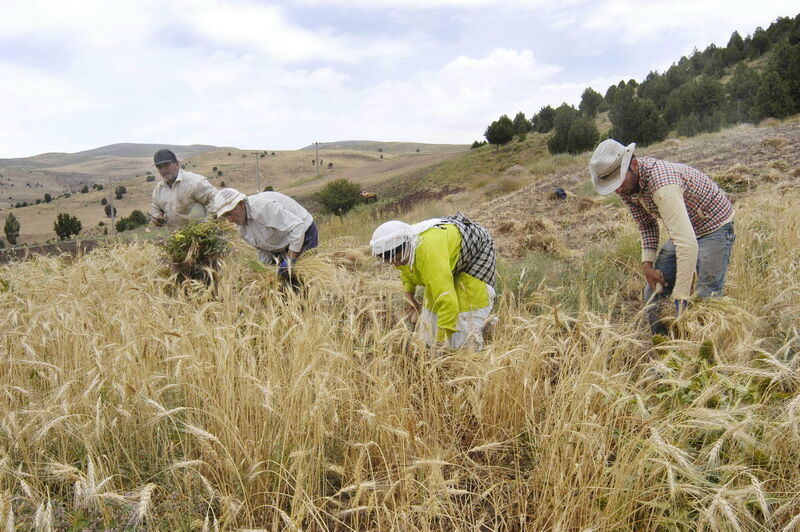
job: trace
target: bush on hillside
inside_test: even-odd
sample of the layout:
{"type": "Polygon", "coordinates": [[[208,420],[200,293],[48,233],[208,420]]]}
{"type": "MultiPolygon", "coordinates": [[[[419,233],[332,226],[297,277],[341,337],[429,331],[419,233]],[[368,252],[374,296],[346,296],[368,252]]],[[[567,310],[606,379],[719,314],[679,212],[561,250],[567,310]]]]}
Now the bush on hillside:
{"type": "Polygon", "coordinates": [[[599,137],[599,133],[593,120],[585,117],[573,107],[563,103],[556,111],[554,123],[554,133],[548,141],[548,148],[551,153],[569,153],[576,154],[593,148],[599,137]]]}
{"type": "Polygon", "coordinates": [[[539,133],[546,133],[553,129],[555,115],[555,109],[548,105],[541,108],[531,119],[533,130],[539,133]]]}
{"type": "Polygon", "coordinates": [[[754,106],[758,115],[764,118],[768,117],[783,118],[791,114],[794,107],[794,103],[791,99],[786,85],[774,71],[769,71],[762,77],[762,81],[755,96],[754,106]]]}
{"type": "Polygon", "coordinates": [[[581,100],[579,105],[579,109],[587,118],[594,118],[597,114],[601,106],[604,102],[604,99],[602,95],[595,91],[591,87],[587,87],[582,94],[581,100]]]}
{"type": "Polygon", "coordinates": [[[513,121],[514,134],[519,135],[525,134],[532,129],[531,122],[528,120],[523,112],[518,112],[513,121]]]}
{"type": "Polygon", "coordinates": [[[82,225],[78,218],[67,213],[59,213],[53,227],[55,233],[56,233],[60,240],[67,240],[73,235],[78,235],[82,229],[82,225]]]}
{"type": "Polygon", "coordinates": [[[345,178],[341,178],[330,182],[314,195],[314,199],[322,206],[323,213],[343,216],[361,201],[361,190],[359,186],[345,178]]]}
{"type": "Polygon", "coordinates": [[[502,115],[498,120],[491,123],[487,128],[484,134],[485,137],[488,142],[496,147],[506,144],[512,140],[514,135],[514,125],[510,118],[506,115],[502,115]]]}
{"type": "Polygon", "coordinates": [[[18,237],[20,232],[20,223],[16,218],[13,213],[9,213],[6,218],[4,226],[4,232],[8,241],[11,245],[16,245],[18,237]]]}
{"type": "Polygon", "coordinates": [[[661,116],[655,104],[651,101],[634,96],[633,91],[625,91],[611,108],[609,115],[612,125],[610,137],[615,139],[624,144],[634,142],[643,146],[663,140],[667,135],[669,129],[667,124],[661,116]]]}

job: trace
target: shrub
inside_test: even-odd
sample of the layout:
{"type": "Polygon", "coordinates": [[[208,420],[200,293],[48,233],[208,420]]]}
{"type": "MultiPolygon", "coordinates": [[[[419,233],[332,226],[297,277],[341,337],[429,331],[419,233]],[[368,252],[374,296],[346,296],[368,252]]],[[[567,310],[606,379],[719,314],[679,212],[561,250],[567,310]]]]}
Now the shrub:
{"type": "Polygon", "coordinates": [[[344,178],[332,181],[324,186],[320,191],[315,194],[314,199],[321,204],[324,213],[334,214],[338,216],[342,216],[351,210],[360,200],[360,187],[356,184],[344,178]]]}
{"type": "Polygon", "coordinates": [[[55,222],[54,223],[54,230],[60,240],[67,240],[70,236],[79,234],[82,228],[82,225],[78,218],[66,213],[59,213],[55,222]]]}
{"type": "Polygon", "coordinates": [[[84,185],[80,192],[85,194],[89,192],[89,188],[88,185],[84,185]]]}
{"type": "Polygon", "coordinates": [[[506,144],[511,141],[514,135],[514,125],[510,118],[506,115],[502,115],[498,120],[491,123],[487,128],[484,134],[485,137],[488,142],[496,147],[506,144]]]}
{"type": "Polygon", "coordinates": [[[155,176],[151,174],[152,175],[147,175],[146,180],[146,182],[151,182],[155,181],[155,176]]]}
{"type": "Polygon", "coordinates": [[[16,218],[13,213],[9,213],[6,218],[4,228],[4,232],[8,241],[12,245],[16,245],[20,230],[20,224],[16,218]]]}

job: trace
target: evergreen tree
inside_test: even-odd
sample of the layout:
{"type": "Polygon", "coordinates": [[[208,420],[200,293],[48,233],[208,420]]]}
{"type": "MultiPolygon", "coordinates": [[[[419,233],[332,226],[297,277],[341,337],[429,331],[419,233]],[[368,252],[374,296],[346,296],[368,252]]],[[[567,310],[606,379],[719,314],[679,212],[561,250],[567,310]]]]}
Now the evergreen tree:
{"type": "Polygon", "coordinates": [[[567,138],[566,151],[573,154],[581,153],[594,148],[599,138],[599,133],[593,120],[580,116],[573,119],[568,129],[567,138]]]}
{"type": "Polygon", "coordinates": [[[764,74],[755,98],[754,106],[760,118],[768,117],[783,118],[791,114],[794,104],[790,97],[786,84],[782,81],[776,72],[769,71],[764,74]]]}
{"type": "Polygon", "coordinates": [[[8,241],[12,245],[16,245],[17,241],[20,231],[20,224],[16,218],[13,213],[9,213],[6,218],[4,228],[4,232],[8,241]]]}
{"type": "Polygon", "coordinates": [[[523,112],[518,112],[513,121],[514,133],[518,135],[524,134],[531,130],[532,126],[530,121],[528,120],[523,112]]]}
{"type": "Polygon", "coordinates": [[[555,110],[549,105],[548,105],[541,108],[532,118],[532,126],[534,131],[541,133],[548,133],[553,127],[555,115],[555,110]]]}
{"type": "Polygon", "coordinates": [[[44,200],[47,204],[48,203],[52,201],[52,197],[49,193],[45,193],[44,196],[44,200]]]}
{"type": "Polygon", "coordinates": [[[654,71],[651,71],[640,85],[637,91],[638,95],[643,98],[649,99],[654,102],[659,109],[663,110],[669,95],[669,89],[665,77],[654,71]]]}
{"type": "Polygon", "coordinates": [[[564,103],[555,110],[554,125],[554,134],[548,140],[548,148],[551,153],[563,153],[568,151],[569,130],[572,122],[580,116],[579,111],[570,105],[564,103]]]}
{"type": "Polygon", "coordinates": [[[753,122],[759,120],[754,108],[755,97],[760,83],[758,72],[754,68],[749,68],[741,62],[735,69],[733,74],[726,87],[729,96],[728,111],[728,123],[753,122]]]}
{"type": "Polygon", "coordinates": [[[761,27],[757,27],[752,37],[751,44],[752,50],[751,57],[759,57],[765,53],[769,49],[770,43],[765,31],[761,27]]]}
{"type": "Polygon", "coordinates": [[[587,87],[582,94],[581,101],[579,105],[579,109],[583,114],[589,118],[594,118],[597,114],[598,111],[604,100],[603,96],[589,87],[587,87]]]}
{"type": "Polygon", "coordinates": [[[676,131],[679,136],[691,137],[696,135],[701,132],[701,124],[699,118],[695,113],[692,113],[687,116],[681,117],[677,123],[676,131]]]}
{"type": "Polygon", "coordinates": [[[624,144],[635,142],[643,146],[663,140],[668,132],[668,125],[661,116],[655,104],[650,100],[637,97],[630,91],[625,91],[611,110],[609,114],[612,124],[612,128],[609,136],[624,144]]]}
{"type": "Polygon", "coordinates": [[[82,224],[77,218],[66,213],[58,213],[56,222],[54,222],[54,230],[60,240],[66,240],[70,238],[70,236],[79,234],[82,228],[82,224]]]}
{"type": "Polygon", "coordinates": [[[671,93],[664,110],[664,117],[670,125],[675,126],[680,119],[695,114],[701,123],[702,131],[716,131],[720,126],[726,100],[724,87],[719,81],[707,76],[702,76],[696,80],[690,81],[671,93]]]}
{"type": "Polygon", "coordinates": [[[768,64],[767,72],[771,71],[776,73],[783,83],[792,103],[789,110],[789,115],[800,111],[800,44],[790,45],[788,41],[784,41],[773,48],[768,64]]]}
{"type": "Polygon", "coordinates": [[[514,125],[510,118],[506,115],[502,115],[499,119],[488,126],[484,134],[486,140],[497,148],[501,145],[505,145],[513,139],[514,131],[514,125]]]}
{"type": "Polygon", "coordinates": [[[734,31],[729,40],[725,52],[725,63],[729,66],[742,60],[745,56],[745,46],[744,41],[738,31],[734,31]]]}

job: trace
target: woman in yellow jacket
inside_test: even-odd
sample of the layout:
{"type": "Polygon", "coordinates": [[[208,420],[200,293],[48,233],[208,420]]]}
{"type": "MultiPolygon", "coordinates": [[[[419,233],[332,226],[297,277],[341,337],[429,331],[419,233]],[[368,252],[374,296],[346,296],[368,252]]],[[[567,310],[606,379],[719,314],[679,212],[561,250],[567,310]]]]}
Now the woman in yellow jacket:
{"type": "Polygon", "coordinates": [[[376,229],[370,242],[372,253],[398,268],[404,286],[408,312],[413,315],[419,314],[420,331],[428,344],[437,344],[455,348],[471,343],[480,348],[483,344],[483,328],[489,320],[495,296],[495,252],[493,239],[484,227],[467,219],[461,212],[451,217],[437,218],[411,225],[398,221],[386,222],[376,229]],[[424,294],[421,308],[415,297],[416,286],[424,286],[424,294]]]}

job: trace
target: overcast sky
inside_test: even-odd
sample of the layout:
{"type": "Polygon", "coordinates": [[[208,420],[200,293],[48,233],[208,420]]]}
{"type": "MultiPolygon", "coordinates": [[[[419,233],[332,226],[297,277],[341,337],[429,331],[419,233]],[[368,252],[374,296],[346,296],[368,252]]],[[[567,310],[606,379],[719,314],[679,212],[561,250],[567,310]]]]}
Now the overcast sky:
{"type": "Polygon", "coordinates": [[[734,29],[746,36],[758,26],[767,27],[776,17],[797,15],[797,0],[685,0],[636,2],[631,0],[303,0],[272,2],[252,0],[0,0],[0,157],[23,157],[49,151],[72,152],[118,142],[189,144],[198,143],[253,149],[297,149],[315,141],[364,140],[470,143],[481,138],[487,124],[504,113],[524,112],[529,117],[545,104],[576,103],[587,85],[603,93],[610,84],[629,78],[640,80],[652,69],[662,71],[681,56],[713,42],[724,47],[734,29]]]}

